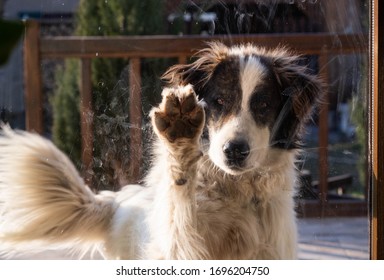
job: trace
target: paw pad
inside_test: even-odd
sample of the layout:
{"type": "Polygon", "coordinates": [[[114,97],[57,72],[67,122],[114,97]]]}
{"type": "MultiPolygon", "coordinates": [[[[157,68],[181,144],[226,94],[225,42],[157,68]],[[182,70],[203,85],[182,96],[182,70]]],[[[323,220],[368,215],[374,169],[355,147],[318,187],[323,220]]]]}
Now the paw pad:
{"type": "Polygon", "coordinates": [[[193,139],[200,137],[205,117],[203,107],[198,103],[197,98],[191,86],[184,86],[186,87],[170,88],[165,88],[162,93],[163,99],[159,107],[152,111],[152,119],[155,130],[159,135],[167,139],[168,141],[172,142],[182,138],[193,139]]]}

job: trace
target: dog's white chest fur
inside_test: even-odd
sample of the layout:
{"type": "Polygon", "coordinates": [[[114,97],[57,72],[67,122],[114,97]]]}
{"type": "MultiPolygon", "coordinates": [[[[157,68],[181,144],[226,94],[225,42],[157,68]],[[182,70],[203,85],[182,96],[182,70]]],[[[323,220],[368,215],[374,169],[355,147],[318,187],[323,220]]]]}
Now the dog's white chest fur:
{"type": "MultiPolygon", "coordinates": [[[[224,174],[214,166],[206,155],[200,161],[199,184],[196,190],[196,215],[198,223],[198,230],[203,240],[204,247],[208,248],[210,258],[217,259],[291,259],[296,257],[296,224],[294,219],[293,202],[293,185],[294,173],[290,173],[283,170],[268,174],[269,178],[261,178],[262,174],[238,179],[224,174]],[[274,185],[268,185],[269,181],[274,185]]],[[[165,195],[164,189],[169,183],[167,173],[167,163],[158,159],[158,170],[153,170],[151,176],[154,187],[127,186],[117,199],[123,200],[114,218],[114,228],[109,239],[113,242],[106,244],[107,254],[114,258],[131,259],[161,259],[166,258],[166,253],[174,240],[170,237],[174,235],[168,231],[171,220],[169,204],[163,202],[172,199],[165,195]]],[[[293,156],[287,155],[287,164],[293,164],[293,156]]]]}

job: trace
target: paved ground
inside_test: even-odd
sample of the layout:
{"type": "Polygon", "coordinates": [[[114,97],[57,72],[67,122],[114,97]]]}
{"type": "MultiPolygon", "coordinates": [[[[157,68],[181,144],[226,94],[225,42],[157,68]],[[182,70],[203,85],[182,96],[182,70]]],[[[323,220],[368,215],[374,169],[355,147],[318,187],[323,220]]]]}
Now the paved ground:
{"type": "Polygon", "coordinates": [[[369,221],[367,217],[360,217],[358,218],[338,218],[316,219],[299,219],[299,226],[300,241],[299,246],[299,259],[327,259],[331,260],[336,259],[369,259],[369,221]]]}
{"type": "MultiPolygon", "coordinates": [[[[369,259],[369,230],[368,218],[337,218],[315,219],[299,219],[299,259],[369,259]]],[[[78,259],[67,252],[56,250],[47,250],[41,253],[35,254],[26,252],[18,256],[17,259],[78,259]]],[[[100,256],[94,254],[93,259],[100,259],[100,256]]],[[[85,255],[84,259],[91,259],[91,256],[85,255]]]]}

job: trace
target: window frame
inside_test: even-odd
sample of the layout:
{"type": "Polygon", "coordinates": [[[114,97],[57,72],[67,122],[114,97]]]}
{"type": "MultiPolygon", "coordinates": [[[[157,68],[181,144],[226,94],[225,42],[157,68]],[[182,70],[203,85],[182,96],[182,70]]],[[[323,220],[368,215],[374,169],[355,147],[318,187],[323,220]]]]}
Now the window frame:
{"type": "Polygon", "coordinates": [[[383,29],[384,21],[383,12],[384,14],[384,1],[374,0],[371,3],[371,39],[370,58],[372,63],[371,70],[371,97],[369,110],[370,114],[369,119],[370,135],[368,144],[371,148],[369,153],[371,182],[370,203],[370,236],[371,260],[384,259],[384,134],[384,59],[383,55],[384,37],[383,29]]]}

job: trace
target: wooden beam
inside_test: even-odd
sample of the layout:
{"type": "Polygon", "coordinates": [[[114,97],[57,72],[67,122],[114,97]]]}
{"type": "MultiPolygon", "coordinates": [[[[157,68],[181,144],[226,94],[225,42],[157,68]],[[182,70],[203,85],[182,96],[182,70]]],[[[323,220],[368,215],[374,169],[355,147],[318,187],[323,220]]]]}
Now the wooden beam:
{"type": "Polygon", "coordinates": [[[303,218],[317,218],[317,220],[320,216],[327,217],[348,217],[367,216],[367,206],[366,202],[362,200],[344,199],[337,199],[328,201],[328,207],[324,209],[320,205],[317,200],[305,200],[303,199],[298,201],[297,210],[298,217],[303,218]]]}
{"type": "Polygon", "coordinates": [[[93,158],[93,117],[92,94],[91,71],[91,60],[84,57],[81,61],[81,68],[80,91],[80,106],[81,128],[82,159],[83,167],[83,172],[86,182],[91,186],[91,173],[93,158]]]}
{"type": "Polygon", "coordinates": [[[141,69],[140,58],[131,58],[129,66],[129,85],[130,89],[129,110],[129,114],[131,127],[129,132],[130,138],[130,172],[132,180],[136,183],[140,180],[141,175],[140,170],[142,162],[142,111],[141,88],[141,69]]]}
{"type": "Polygon", "coordinates": [[[40,30],[38,22],[32,21],[26,21],[26,29],[24,43],[24,70],[25,92],[25,103],[26,125],[26,129],[29,131],[34,131],[42,135],[44,129],[43,126],[43,106],[42,83],[40,61],[40,30]]]}
{"type": "Polygon", "coordinates": [[[186,64],[187,62],[187,57],[185,56],[179,56],[178,59],[178,63],[181,64],[186,64]]]}
{"type": "Polygon", "coordinates": [[[311,54],[323,54],[329,52],[346,54],[360,52],[364,52],[368,49],[366,44],[368,36],[361,34],[336,34],[308,33],[298,33],[296,34],[241,35],[221,36],[217,35],[208,37],[198,36],[111,36],[107,39],[104,37],[87,36],[87,37],[70,36],[64,37],[47,37],[41,39],[41,52],[43,57],[51,58],[64,57],[87,57],[91,58],[102,57],[149,57],[153,58],[160,57],[168,57],[191,56],[195,51],[207,46],[207,42],[212,41],[220,41],[226,44],[230,45],[242,43],[253,43],[263,47],[272,48],[281,45],[285,45],[300,53],[311,54]],[[356,40],[357,36],[363,40],[356,40]]]}
{"type": "Polygon", "coordinates": [[[372,180],[371,184],[372,186],[370,200],[371,207],[370,211],[371,225],[371,259],[384,259],[384,95],[384,28],[384,5],[383,1],[374,0],[371,7],[372,31],[372,37],[371,60],[372,64],[371,73],[372,84],[371,115],[370,122],[373,129],[370,135],[372,150],[372,180]]]}

